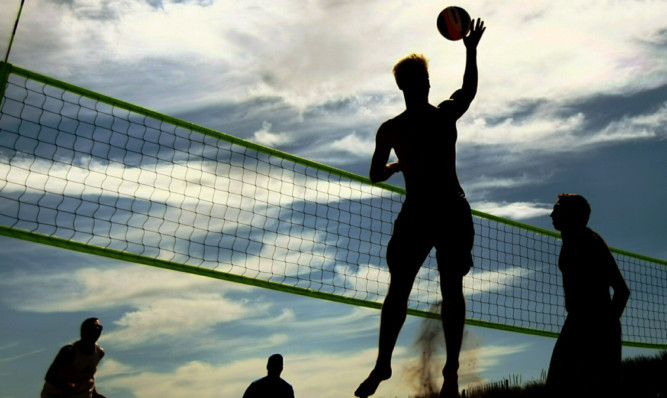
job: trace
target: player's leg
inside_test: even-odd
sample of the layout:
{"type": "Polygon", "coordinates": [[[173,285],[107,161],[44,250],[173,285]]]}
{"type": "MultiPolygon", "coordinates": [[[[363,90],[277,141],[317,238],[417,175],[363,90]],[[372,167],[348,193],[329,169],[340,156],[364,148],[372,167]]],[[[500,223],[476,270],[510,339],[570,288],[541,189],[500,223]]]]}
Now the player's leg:
{"type": "MultiPolygon", "coordinates": [[[[365,381],[363,381],[355,392],[355,396],[360,397],[367,397],[375,393],[377,388],[381,382],[390,378],[392,374],[391,359],[398,336],[407,316],[407,298],[411,289],[407,289],[406,295],[405,279],[401,278],[401,282],[390,283],[389,289],[381,310],[378,352],[375,366],[365,381]]],[[[396,277],[395,281],[400,280],[396,277]]]]}
{"type": "MultiPolygon", "coordinates": [[[[408,272],[392,273],[389,288],[381,312],[378,357],[376,363],[376,369],[390,369],[391,359],[397,339],[407,316],[408,302],[409,297],[416,274],[419,267],[414,265],[409,268],[415,268],[415,272],[408,272]]],[[[388,255],[388,263],[400,260],[393,259],[388,255]]],[[[417,264],[421,264],[418,259],[413,261],[417,264]]]]}
{"type": "Polygon", "coordinates": [[[450,204],[448,222],[441,226],[436,244],[436,256],[440,273],[442,298],[443,300],[441,313],[447,357],[443,372],[444,380],[440,395],[442,397],[458,397],[458,380],[459,358],[462,344],[466,309],[465,300],[463,292],[463,278],[469,271],[473,264],[472,251],[474,240],[474,230],[470,208],[466,200],[462,200],[450,204]]]}
{"type": "Polygon", "coordinates": [[[466,309],[462,283],[463,275],[453,273],[450,275],[441,275],[441,287],[443,300],[441,314],[445,340],[446,354],[446,361],[443,371],[444,380],[441,392],[441,397],[458,397],[458,379],[459,359],[462,343],[465,320],[465,315],[466,309]]]}
{"type": "Polygon", "coordinates": [[[414,233],[418,231],[407,231],[403,232],[397,219],[394,230],[394,234],[388,245],[386,257],[391,277],[387,294],[381,310],[378,355],[375,366],[368,377],[355,392],[356,397],[367,397],[373,394],[381,381],[389,379],[392,373],[391,366],[391,359],[398,336],[407,316],[408,301],[414,280],[421,265],[430,251],[430,247],[425,246],[424,241],[419,242],[410,237],[410,232],[414,233]]]}
{"type": "Polygon", "coordinates": [[[579,387],[574,376],[576,374],[575,370],[578,366],[582,362],[579,357],[583,347],[579,345],[576,331],[578,323],[568,316],[565,321],[560,334],[554,346],[547,374],[546,385],[547,396],[550,398],[556,398],[571,395],[573,391],[576,392],[579,387]],[[576,385],[575,389],[569,389],[570,385],[576,385]]]}

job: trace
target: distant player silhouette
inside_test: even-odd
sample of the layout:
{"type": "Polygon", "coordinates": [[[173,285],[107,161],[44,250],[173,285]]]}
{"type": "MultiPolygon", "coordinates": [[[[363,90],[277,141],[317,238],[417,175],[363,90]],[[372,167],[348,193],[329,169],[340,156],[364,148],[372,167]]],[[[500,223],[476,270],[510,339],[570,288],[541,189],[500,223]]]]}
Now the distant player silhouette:
{"type": "Polygon", "coordinates": [[[561,269],[567,315],[563,328],[554,348],[547,377],[547,388],[553,397],[568,397],[586,396],[615,397],[621,395],[621,333],[620,318],[625,308],[630,292],[606,243],[598,234],[587,227],[591,209],[586,199],[577,194],[560,194],[551,214],[554,229],[561,231],[562,246],[557,266],[561,269]],[[612,287],[614,296],[609,295],[612,287]]]}
{"type": "Polygon", "coordinates": [[[294,398],[294,392],[292,386],[280,377],[283,369],[283,357],[279,354],[272,354],[268,360],[267,367],[268,375],[251,383],[244,393],[243,398],[294,398]]]}
{"type": "Polygon", "coordinates": [[[100,336],[103,328],[98,318],[88,318],[81,324],[81,339],[62,347],[47,372],[43,389],[41,393],[41,398],[58,398],[62,397],[73,398],[104,398],[104,396],[97,393],[95,386],[95,374],[99,363],[105,354],[104,350],[96,343],[100,336]]]}
{"type": "Polygon", "coordinates": [[[457,397],[459,359],[465,319],[465,303],[462,288],[462,281],[472,265],[471,253],[474,236],[471,211],[456,173],[456,145],[457,137],[456,122],[468,109],[477,92],[478,79],[476,48],[485,30],[483,21],[479,19],[472,23],[470,34],[463,39],[467,55],[462,87],[437,107],[429,104],[428,98],[430,86],[427,61],[421,54],[413,54],[399,61],[394,67],[393,72],[398,86],[403,92],[406,108],[404,112],[382,124],[376,135],[376,145],[370,169],[370,179],[374,182],[386,181],[395,172],[402,172],[405,180],[406,198],[400,213],[395,221],[393,233],[387,248],[386,257],[391,279],[381,313],[378,356],[373,371],[354,393],[358,397],[367,397],[374,394],[380,382],[391,377],[391,358],[398,336],[406,318],[408,300],[417,272],[433,247],[437,250],[436,256],[440,273],[442,297],[442,316],[447,354],[441,397],[457,397]],[[399,161],[387,164],[393,149],[399,161]]]}

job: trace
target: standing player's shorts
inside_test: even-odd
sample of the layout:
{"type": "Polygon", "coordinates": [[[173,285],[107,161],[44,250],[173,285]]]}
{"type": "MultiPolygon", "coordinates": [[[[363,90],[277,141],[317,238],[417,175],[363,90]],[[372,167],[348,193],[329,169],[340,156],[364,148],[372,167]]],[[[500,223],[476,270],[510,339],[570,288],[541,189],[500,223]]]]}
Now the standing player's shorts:
{"type": "Polygon", "coordinates": [[[474,237],[474,230],[471,209],[465,197],[444,200],[435,205],[416,202],[410,203],[407,198],[395,222],[392,237],[388,243],[387,252],[388,267],[393,276],[404,274],[414,276],[430,252],[432,248],[436,247],[436,257],[439,271],[441,275],[466,275],[473,265],[472,252],[474,237]]]}
{"type": "Polygon", "coordinates": [[[546,384],[549,391],[560,397],[569,394],[582,394],[588,396],[614,397],[620,392],[622,376],[622,335],[620,321],[616,318],[610,315],[611,311],[598,308],[593,308],[582,313],[569,313],[554,347],[547,376],[546,384]]]}

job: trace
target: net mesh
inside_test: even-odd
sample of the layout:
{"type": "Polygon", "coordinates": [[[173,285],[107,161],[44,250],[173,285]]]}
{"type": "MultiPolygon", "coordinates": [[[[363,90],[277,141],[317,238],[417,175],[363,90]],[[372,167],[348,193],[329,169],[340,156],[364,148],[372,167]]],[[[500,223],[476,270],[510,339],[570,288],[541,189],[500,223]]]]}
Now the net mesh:
{"type": "MultiPolygon", "coordinates": [[[[383,256],[404,196],[399,188],[371,184],[364,178],[195,126],[14,67],[7,80],[0,112],[0,224],[7,235],[19,231],[187,266],[191,270],[207,270],[249,281],[267,281],[303,294],[343,297],[366,303],[379,303],[386,293],[389,277],[383,256]]],[[[557,260],[561,242],[555,234],[474,211],[475,231],[474,268],[464,281],[469,323],[539,334],[557,334],[565,318],[557,260]]],[[[626,343],[642,346],[667,347],[666,294],[667,269],[665,262],[615,250],[614,255],[633,294],[622,320],[626,343]]],[[[427,313],[441,299],[435,255],[431,254],[417,276],[409,302],[412,311],[427,313]]]]}

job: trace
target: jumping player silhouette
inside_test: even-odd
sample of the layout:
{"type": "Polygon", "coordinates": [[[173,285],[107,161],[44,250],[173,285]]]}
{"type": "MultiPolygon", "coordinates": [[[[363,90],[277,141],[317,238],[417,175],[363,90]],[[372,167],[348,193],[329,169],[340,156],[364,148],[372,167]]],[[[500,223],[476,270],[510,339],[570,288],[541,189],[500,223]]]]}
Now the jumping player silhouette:
{"type": "Polygon", "coordinates": [[[462,282],[472,265],[471,253],[474,235],[471,212],[456,172],[456,122],[468,109],[477,92],[478,78],[476,48],[485,30],[483,21],[478,19],[472,23],[469,35],[463,39],[466,50],[466,63],[462,87],[437,107],[430,104],[428,98],[430,86],[427,60],[421,54],[412,54],[396,63],[393,72],[399,89],[403,91],[406,108],[404,112],[382,124],[378,131],[370,171],[370,178],[374,183],[384,181],[397,172],[402,172],[405,180],[406,198],[400,213],[395,221],[392,237],[387,247],[386,258],[391,277],[388,291],[381,312],[378,355],[374,369],[354,393],[358,398],[373,395],[381,382],[392,377],[391,358],[398,336],[406,318],[408,300],[417,272],[433,247],[437,250],[436,255],[440,276],[443,301],[442,314],[447,359],[443,372],[444,380],[440,397],[457,397],[459,359],[465,319],[465,305],[462,282]],[[387,164],[392,149],[399,161],[387,164]]]}

